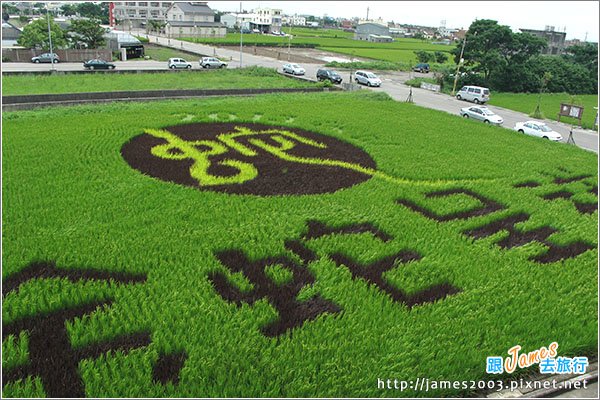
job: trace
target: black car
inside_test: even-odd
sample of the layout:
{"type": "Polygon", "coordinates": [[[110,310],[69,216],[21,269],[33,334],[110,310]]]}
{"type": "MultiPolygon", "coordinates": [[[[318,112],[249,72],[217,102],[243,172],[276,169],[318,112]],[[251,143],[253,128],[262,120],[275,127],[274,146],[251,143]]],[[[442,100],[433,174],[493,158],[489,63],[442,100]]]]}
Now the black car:
{"type": "Polygon", "coordinates": [[[428,63],[419,63],[412,69],[416,72],[427,73],[430,71],[430,67],[428,63]]]}
{"type": "Polygon", "coordinates": [[[99,59],[93,59],[87,61],[83,63],[84,68],[92,70],[99,69],[114,69],[115,65],[106,61],[99,59]]]}
{"type": "Polygon", "coordinates": [[[329,80],[333,83],[338,84],[342,82],[342,78],[339,73],[336,72],[336,71],[324,69],[319,69],[317,72],[316,76],[319,81],[329,80]]]}

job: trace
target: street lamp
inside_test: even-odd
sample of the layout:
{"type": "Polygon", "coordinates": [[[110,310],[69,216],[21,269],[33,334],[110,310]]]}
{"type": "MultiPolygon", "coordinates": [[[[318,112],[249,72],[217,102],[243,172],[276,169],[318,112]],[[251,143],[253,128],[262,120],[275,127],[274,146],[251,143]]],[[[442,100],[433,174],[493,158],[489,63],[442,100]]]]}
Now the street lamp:
{"type": "Polygon", "coordinates": [[[240,0],[240,15],[239,13],[241,19],[239,23],[240,33],[240,68],[242,68],[243,46],[243,20],[242,7],[242,3],[240,0]]]}
{"type": "Polygon", "coordinates": [[[292,27],[294,25],[290,25],[289,35],[288,42],[288,62],[290,62],[291,54],[291,49],[292,27]]]}
{"type": "Polygon", "coordinates": [[[49,47],[51,58],[51,70],[54,71],[55,69],[55,60],[53,54],[53,49],[51,35],[50,19],[49,16],[48,3],[46,3],[47,19],[48,30],[49,42],[49,47]]]}

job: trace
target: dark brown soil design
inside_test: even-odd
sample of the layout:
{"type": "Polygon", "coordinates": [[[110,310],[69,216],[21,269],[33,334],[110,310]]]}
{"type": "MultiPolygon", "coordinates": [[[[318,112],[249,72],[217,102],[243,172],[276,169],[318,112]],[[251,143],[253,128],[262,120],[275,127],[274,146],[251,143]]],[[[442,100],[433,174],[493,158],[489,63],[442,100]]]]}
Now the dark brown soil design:
{"type": "Polygon", "coordinates": [[[393,301],[404,304],[410,308],[421,304],[433,302],[459,292],[459,289],[447,283],[433,285],[425,289],[419,291],[411,295],[407,295],[401,290],[388,283],[383,277],[384,273],[394,268],[396,263],[405,263],[422,258],[417,253],[409,251],[404,251],[392,256],[387,257],[366,266],[360,265],[341,253],[332,254],[331,258],[339,266],[345,265],[350,271],[354,279],[363,279],[368,283],[376,286],[390,296],[393,301]]]}
{"type": "Polygon", "coordinates": [[[225,300],[239,305],[246,303],[251,305],[261,298],[266,298],[279,314],[279,319],[260,328],[262,333],[268,337],[274,337],[300,326],[306,321],[312,320],[324,313],[336,313],[341,310],[337,305],[317,295],[306,301],[299,302],[296,298],[303,287],[314,283],[314,278],[308,269],[285,256],[266,258],[251,262],[242,251],[230,250],[217,253],[216,255],[221,264],[233,272],[242,272],[254,286],[253,290],[246,292],[242,292],[230,283],[222,272],[216,272],[210,275],[209,279],[221,297],[225,300]],[[291,281],[282,285],[278,285],[265,274],[265,266],[279,265],[292,271],[293,277],[291,281]]]}
{"type": "Polygon", "coordinates": [[[519,222],[523,222],[529,219],[529,215],[525,213],[519,213],[490,223],[481,227],[463,232],[467,235],[476,239],[487,237],[502,231],[508,231],[509,236],[497,242],[497,245],[505,249],[519,246],[536,241],[545,245],[549,248],[547,252],[542,255],[529,258],[540,263],[550,263],[563,259],[575,257],[580,254],[595,247],[582,242],[576,242],[563,246],[555,244],[547,240],[549,236],[558,231],[551,227],[546,226],[525,232],[517,230],[514,225],[519,222]]]}
{"type": "Polygon", "coordinates": [[[307,221],[308,230],[303,238],[309,240],[332,234],[351,234],[370,233],[375,237],[385,242],[394,239],[389,235],[370,223],[350,224],[339,227],[330,227],[320,222],[312,220],[307,221]]]}
{"type": "Polygon", "coordinates": [[[286,240],[285,243],[285,248],[295,254],[306,264],[315,261],[317,258],[316,254],[305,246],[301,241],[295,240],[286,240]]]}
{"type": "MultiPolygon", "coordinates": [[[[167,160],[153,156],[150,152],[151,148],[167,141],[147,134],[140,134],[124,144],[121,150],[122,156],[131,167],[145,174],[159,179],[205,190],[239,194],[248,194],[261,196],[278,195],[295,195],[329,193],[367,181],[371,176],[362,173],[339,167],[296,163],[283,160],[268,153],[252,145],[247,138],[240,137],[237,141],[256,151],[258,156],[244,156],[233,150],[221,155],[211,157],[210,173],[219,176],[229,176],[237,171],[231,168],[220,164],[224,159],[232,159],[253,164],[257,169],[259,174],[255,179],[239,184],[207,186],[201,186],[189,173],[192,160],[167,160]]],[[[305,157],[338,160],[358,164],[364,167],[375,169],[377,165],[367,153],[351,144],[332,137],[294,128],[247,123],[197,123],[166,127],[165,129],[185,140],[215,140],[218,134],[235,131],[235,126],[246,127],[253,130],[284,129],[326,145],[324,149],[298,143],[288,154],[305,157]]],[[[261,136],[262,140],[270,144],[280,146],[271,139],[261,136]]]]}
{"type": "Polygon", "coordinates": [[[111,305],[110,301],[90,303],[60,310],[44,315],[23,318],[3,326],[3,338],[9,335],[17,335],[22,331],[27,331],[29,335],[29,363],[9,370],[2,368],[2,379],[4,383],[27,378],[27,376],[38,376],[42,383],[47,397],[64,398],[78,398],[85,397],[84,385],[78,372],[78,364],[82,359],[97,357],[107,352],[120,350],[126,352],[132,349],[147,346],[150,342],[150,336],[147,332],[118,337],[113,340],[78,349],[72,349],[64,322],[92,313],[100,307],[111,305]]]}
{"type": "Polygon", "coordinates": [[[179,383],[180,373],[187,358],[187,354],[184,352],[178,352],[170,354],[161,354],[153,368],[153,381],[164,385],[170,382],[175,385],[179,383]]]}
{"type": "Polygon", "coordinates": [[[588,178],[592,177],[592,175],[582,174],[583,175],[579,175],[571,177],[557,177],[552,181],[556,184],[562,184],[574,182],[582,180],[588,178]]]}
{"type": "Polygon", "coordinates": [[[531,188],[540,186],[540,183],[535,181],[527,181],[525,182],[513,185],[513,187],[518,188],[531,188]]]}
{"type": "Polygon", "coordinates": [[[2,283],[2,297],[6,296],[10,291],[18,291],[20,285],[30,280],[35,279],[65,278],[72,282],[87,280],[98,280],[113,281],[124,284],[143,283],[146,279],[146,275],[118,272],[114,272],[96,269],[69,269],[57,268],[55,262],[32,262],[23,269],[16,273],[5,278],[2,283]]]}
{"type": "Polygon", "coordinates": [[[593,194],[597,196],[598,196],[598,186],[596,185],[592,186],[588,191],[588,192],[593,194]]]}
{"type": "Polygon", "coordinates": [[[573,201],[573,203],[579,212],[583,214],[593,214],[597,209],[598,211],[598,204],[596,203],[584,203],[577,201],[573,201]]]}
{"type": "Polygon", "coordinates": [[[467,189],[449,189],[439,191],[431,192],[425,195],[426,198],[443,197],[458,194],[464,194],[472,197],[480,201],[483,205],[479,207],[469,210],[457,212],[445,215],[441,215],[422,207],[409,200],[401,199],[397,200],[397,203],[423,215],[427,218],[442,222],[458,219],[464,219],[486,215],[505,208],[504,206],[494,201],[472,191],[467,189]]]}
{"type": "Polygon", "coordinates": [[[572,197],[573,193],[566,191],[562,190],[562,191],[553,192],[542,196],[541,197],[547,200],[552,200],[560,198],[564,199],[568,199],[572,197]]]}

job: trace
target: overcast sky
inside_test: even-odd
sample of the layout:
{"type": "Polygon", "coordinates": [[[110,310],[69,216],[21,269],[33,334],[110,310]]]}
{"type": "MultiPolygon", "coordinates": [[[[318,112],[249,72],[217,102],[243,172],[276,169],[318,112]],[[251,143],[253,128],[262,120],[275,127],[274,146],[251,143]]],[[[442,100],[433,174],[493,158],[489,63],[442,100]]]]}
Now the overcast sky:
{"type": "MultiPolygon", "coordinates": [[[[355,17],[365,18],[369,6],[369,18],[380,18],[389,21],[438,27],[443,19],[449,28],[468,28],[474,19],[492,19],[512,28],[544,29],[547,25],[554,26],[557,31],[567,30],[567,39],[576,39],[584,40],[586,36],[588,41],[598,42],[599,20],[599,1],[480,1],[242,1],[242,7],[249,11],[258,6],[282,9],[285,14],[306,14],[320,16],[326,14],[331,17],[355,17]]],[[[220,11],[238,11],[240,6],[240,1],[209,1],[209,6],[220,11]]]]}

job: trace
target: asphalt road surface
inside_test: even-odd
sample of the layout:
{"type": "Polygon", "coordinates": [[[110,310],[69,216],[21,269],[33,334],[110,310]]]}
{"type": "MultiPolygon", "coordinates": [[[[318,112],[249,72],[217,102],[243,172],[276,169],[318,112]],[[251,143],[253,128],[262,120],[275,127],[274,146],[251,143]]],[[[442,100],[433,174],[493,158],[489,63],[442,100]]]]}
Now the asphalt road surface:
{"type": "MultiPolygon", "coordinates": [[[[200,68],[198,61],[201,56],[216,56],[229,63],[228,68],[234,68],[252,66],[259,66],[275,68],[279,71],[286,61],[244,53],[230,49],[220,48],[149,35],[149,42],[184,50],[197,54],[197,58],[190,56],[188,60],[193,65],[193,69],[200,68]]],[[[461,108],[472,105],[472,103],[457,100],[451,96],[418,88],[412,88],[412,100],[416,105],[449,113],[458,116],[461,108]]],[[[576,146],[598,153],[598,134],[592,131],[575,128],[563,123],[546,120],[547,125],[563,136],[563,143],[568,140],[571,129],[576,146]]],[[[404,83],[413,73],[403,72],[383,72],[379,74],[383,82],[381,88],[372,88],[368,90],[384,91],[397,101],[406,101],[409,96],[410,90],[404,83]]],[[[139,61],[119,61],[115,62],[117,70],[156,70],[167,69],[167,62],[141,60],[139,61]]],[[[532,119],[526,114],[494,106],[487,106],[504,119],[503,128],[512,129],[516,123],[532,119]]],[[[27,71],[31,72],[48,71],[53,67],[49,64],[15,63],[2,63],[2,71],[27,71]]],[[[60,63],[55,65],[56,71],[64,71],[83,70],[82,63],[60,63]]],[[[305,77],[315,79],[317,69],[322,68],[323,64],[302,64],[306,71],[305,77]]],[[[351,71],[340,71],[345,82],[349,81],[351,71]]],[[[427,76],[426,74],[414,73],[417,76],[427,76]]]]}

